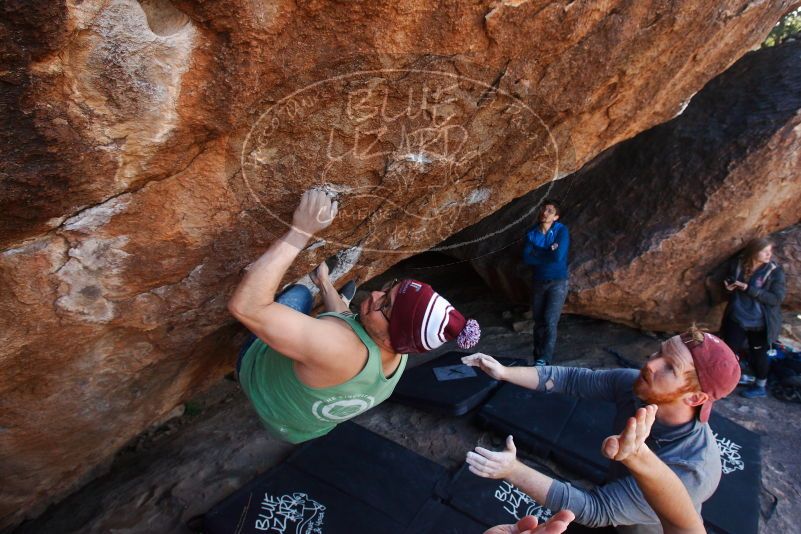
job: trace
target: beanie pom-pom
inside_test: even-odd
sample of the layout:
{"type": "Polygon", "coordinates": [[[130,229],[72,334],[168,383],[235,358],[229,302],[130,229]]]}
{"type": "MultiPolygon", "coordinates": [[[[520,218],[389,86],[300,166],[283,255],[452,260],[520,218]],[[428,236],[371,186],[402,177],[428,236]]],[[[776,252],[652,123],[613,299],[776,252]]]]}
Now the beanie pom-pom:
{"type": "Polygon", "coordinates": [[[480,326],[476,320],[472,319],[468,319],[464,327],[457,338],[457,344],[460,349],[469,349],[475,346],[479,341],[481,334],[480,326]]]}

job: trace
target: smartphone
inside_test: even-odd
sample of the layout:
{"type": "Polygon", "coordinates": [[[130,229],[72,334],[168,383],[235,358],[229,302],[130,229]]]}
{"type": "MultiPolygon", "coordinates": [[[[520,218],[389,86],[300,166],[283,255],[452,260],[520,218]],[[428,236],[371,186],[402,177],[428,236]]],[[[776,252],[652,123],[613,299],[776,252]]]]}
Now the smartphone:
{"type": "Polygon", "coordinates": [[[729,285],[730,285],[734,284],[735,280],[733,277],[728,277],[725,279],[725,283],[729,285]]]}

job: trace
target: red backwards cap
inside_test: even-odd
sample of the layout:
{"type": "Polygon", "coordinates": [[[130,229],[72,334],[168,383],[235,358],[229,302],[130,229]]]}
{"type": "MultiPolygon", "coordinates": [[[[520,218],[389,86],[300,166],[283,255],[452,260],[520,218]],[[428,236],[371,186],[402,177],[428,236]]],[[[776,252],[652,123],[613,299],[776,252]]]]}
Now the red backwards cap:
{"type": "Polygon", "coordinates": [[[729,395],[736,387],[739,381],[741,373],[738,358],[725,342],[713,335],[704,332],[704,338],[702,342],[682,339],[692,355],[696,373],[702,390],[709,395],[709,400],[702,405],[699,414],[699,421],[708,422],[714,402],[729,395]]]}

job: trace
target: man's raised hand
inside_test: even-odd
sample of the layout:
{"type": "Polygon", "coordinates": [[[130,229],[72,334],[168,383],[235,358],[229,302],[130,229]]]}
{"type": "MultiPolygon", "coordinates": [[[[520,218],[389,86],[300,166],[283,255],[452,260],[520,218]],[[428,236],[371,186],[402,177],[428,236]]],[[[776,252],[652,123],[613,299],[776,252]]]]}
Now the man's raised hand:
{"type": "Polygon", "coordinates": [[[336,201],[332,201],[323,191],[319,190],[310,189],[302,195],[299,205],[294,212],[292,225],[295,229],[309,237],[323,230],[331,225],[338,211],[338,206],[336,201]]]}
{"type": "Polygon", "coordinates": [[[515,524],[498,525],[487,530],[483,534],[562,534],[567,528],[569,524],[576,517],[570,510],[562,510],[547,520],[544,524],[538,525],[538,520],[533,516],[526,516],[522,518],[515,524]]]}
{"type": "Polygon", "coordinates": [[[502,451],[491,451],[481,447],[476,447],[475,452],[471,451],[467,453],[466,460],[469,470],[478,476],[495,479],[505,479],[509,477],[515,468],[517,463],[516,456],[516,448],[514,444],[513,438],[510,434],[506,441],[506,449],[502,451]]]}
{"type": "Polygon", "coordinates": [[[492,357],[486,354],[480,353],[475,353],[475,354],[463,357],[461,360],[463,364],[474,367],[478,367],[488,375],[497,380],[504,380],[505,367],[492,357]]]}
{"type": "Polygon", "coordinates": [[[623,432],[619,435],[610,436],[605,439],[602,445],[602,453],[608,458],[617,461],[623,461],[638,454],[643,447],[647,447],[644,442],[650,433],[652,426],[654,422],[657,409],[656,405],[652,404],[643,408],[639,408],[634,417],[630,417],[623,432]]]}

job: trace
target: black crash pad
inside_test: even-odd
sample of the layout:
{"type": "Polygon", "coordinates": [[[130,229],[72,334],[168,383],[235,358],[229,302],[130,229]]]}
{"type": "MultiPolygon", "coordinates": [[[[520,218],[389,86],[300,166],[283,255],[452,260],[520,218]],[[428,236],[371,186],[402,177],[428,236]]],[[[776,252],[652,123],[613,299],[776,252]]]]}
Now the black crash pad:
{"type": "Polygon", "coordinates": [[[511,384],[504,384],[479,411],[479,419],[484,425],[505,435],[512,434],[517,445],[522,445],[540,457],[547,457],[557,442],[577,404],[576,399],[562,394],[537,392],[511,384]]]}
{"type": "MultiPolygon", "coordinates": [[[[499,524],[512,524],[526,515],[532,515],[542,522],[552,516],[553,512],[536,501],[516,487],[504,481],[482,478],[472,474],[465,464],[454,476],[446,491],[446,503],[455,510],[469,516],[486,528],[499,524]]],[[[616,532],[613,527],[594,529],[590,529],[577,524],[571,524],[567,532],[573,534],[589,532],[596,534],[616,532]]],[[[554,478],[558,478],[544,467],[538,466],[540,471],[554,478]]],[[[479,534],[483,531],[477,528],[471,532],[479,534]]]]}
{"type": "MultiPolygon", "coordinates": [[[[289,529],[281,530],[281,523],[272,524],[277,516],[308,521],[308,525],[320,524],[319,532],[330,534],[362,532],[402,533],[415,531],[410,528],[434,497],[439,485],[447,480],[446,470],[441,466],[350,421],[340,425],[328,435],[304,444],[282,465],[260,476],[224,500],[207,513],[204,520],[205,531],[212,534],[219,533],[296,532],[289,529]]],[[[304,529],[303,533],[318,533],[313,529],[304,529]]]]}
{"type": "Polygon", "coordinates": [[[447,472],[444,467],[392,441],[351,422],[347,422],[340,425],[325,437],[310,442],[303,446],[288,459],[288,463],[297,468],[322,479],[348,494],[357,496],[368,504],[380,509],[398,521],[407,521],[416,514],[430,496],[434,495],[438,484],[447,482],[447,472]]]}
{"type": "Polygon", "coordinates": [[[469,516],[487,527],[499,524],[506,524],[513,523],[526,515],[533,515],[539,519],[544,520],[552,515],[551,511],[535,501],[519,489],[505,481],[479,477],[470,472],[466,464],[453,476],[452,483],[448,485],[446,502],[456,510],[469,516]]]}
{"type": "Polygon", "coordinates": [[[460,512],[440,501],[432,499],[417,518],[412,526],[408,530],[410,534],[481,534],[486,530],[487,526],[460,512]]]}
{"type": "Polygon", "coordinates": [[[757,532],[760,512],[759,498],[761,485],[761,439],[759,435],[732,421],[713,412],[710,421],[710,426],[715,434],[721,454],[722,468],[721,481],[714,495],[702,506],[702,515],[709,532],[724,534],[749,534],[757,532]]]}
{"type": "MultiPolygon", "coordinates": [[[[461,364],[461,358],[471,353],[449,352],[431,361],[407,370],[395,388],[391,400],[425,410],[445,415],[456,416],[462,415],[484,402],[499,385],[499,382],[490,377],[479,369],[461,364]]],[[[508,358],[497,358],[500,362],[507,366],[520,364],[523,360],[508,358]]]]}
{"type": "Polygon", "coordinates": [[[281,465],[256,479],[215,506],[204,518],[204,534],[270,534],[302,532],[307,534],[370,532],[404,533],[407,529],[404,525],[393,520],[381,511],[374,508],[318,479],[288,465],[281,465]]]}
{"type": "Polygon", "coordinates": [[[553,453],[554,460],[572,470],[581,476],[597,484],[604,481],[610,466],[610,461],[601,454],[601,446],[604,439],[613,433],[613,426],[616,410],[615,404],[609,402],[583,399],[579,399],[556,443],[553,453]]]}

